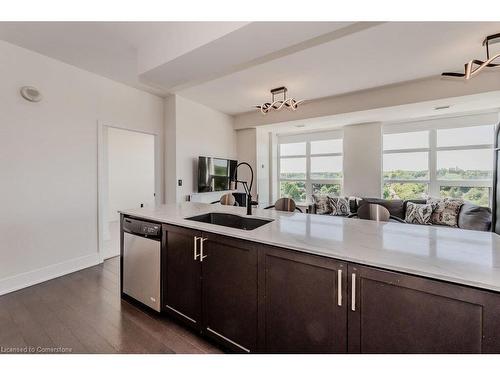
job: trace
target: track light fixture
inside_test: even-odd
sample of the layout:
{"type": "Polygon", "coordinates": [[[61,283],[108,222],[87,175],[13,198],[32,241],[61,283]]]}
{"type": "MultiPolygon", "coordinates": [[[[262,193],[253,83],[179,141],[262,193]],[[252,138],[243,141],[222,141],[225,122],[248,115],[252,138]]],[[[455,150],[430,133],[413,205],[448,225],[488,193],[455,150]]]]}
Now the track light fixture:
{"type": "Polygon", "coordinates": [[[260,110],[263,115],[267,114],[270,110],[274,110],[278,111],[285,107],[295,111],[297,109],[298,105],[304,102],[304,100],[300,100],[298,101],[294,98],[289,98],[287,99],[286,95],[287,91],[288,91],[286,87],[280,87],[271,90],[272,100],[271,102],[267,102],[260,105],[254,106],[260,110]],[[280,95],[282,97],[275,98],[280,95]]]}
{"type": "Polygon", "coordinates": [[[482,44],[486,49],[486,60],[484,61],[476,59],[470,61],[465,64],[464,73],[448,72],[442,73],[442,76],[450,77],[454,77],[465,78],[467,81],[477,74],[482,70],[487,67],[492,68],[500,66],[500,63],[494,63],[492,62],[500,58],[500,53],[490,57],[489,46],[490,42],[492,44],[500,42],[500,33],[498,33],[493,35],[487,36],[484,40],[482,44]]]}

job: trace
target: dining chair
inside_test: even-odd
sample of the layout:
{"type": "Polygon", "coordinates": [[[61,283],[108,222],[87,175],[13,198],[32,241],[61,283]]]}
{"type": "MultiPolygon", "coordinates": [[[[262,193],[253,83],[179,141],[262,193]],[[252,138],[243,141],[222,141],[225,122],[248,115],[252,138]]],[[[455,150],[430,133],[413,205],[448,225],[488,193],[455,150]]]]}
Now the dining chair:
{"type": "Polygon", "coordinates": [[[265,209],[269,209],[273,208],[278,211],[294,212],[296,210],[302,213],[303,211],[298,207],[297,206],[294,200],[290,198],[279,198],[273,205],[263,208],[265,209]]]}

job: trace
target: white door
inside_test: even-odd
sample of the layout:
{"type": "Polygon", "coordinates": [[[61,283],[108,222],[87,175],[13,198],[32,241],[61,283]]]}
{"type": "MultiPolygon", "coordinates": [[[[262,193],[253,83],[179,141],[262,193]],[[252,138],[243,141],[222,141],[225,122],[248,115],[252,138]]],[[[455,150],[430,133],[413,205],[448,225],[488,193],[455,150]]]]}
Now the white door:
{"type": "Polygon", "coordinates": [[[155,135],[108,127],[106,139],[107,161],[107,221],[109,234],[104,236],[104,257],[107,258],[119,255],[119,210],[133,208],[154,206],[155,202],[155,135]]]}

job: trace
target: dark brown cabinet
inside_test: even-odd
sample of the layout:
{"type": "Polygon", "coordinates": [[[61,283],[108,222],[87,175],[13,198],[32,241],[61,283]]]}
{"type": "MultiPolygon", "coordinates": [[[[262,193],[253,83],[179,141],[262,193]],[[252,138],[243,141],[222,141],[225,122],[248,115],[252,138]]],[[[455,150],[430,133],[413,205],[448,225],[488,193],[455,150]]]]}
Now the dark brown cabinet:
{"type": "Polygon", "coordinates": [[[500,295],[444,282],[361,266],[349,265],[349,293],[348,332],[349,352],[354,353],[479,353],[500,352],[500,295]]]}
{"type": "Polygon", "coordinates": [[[273,248],[267,248],[263,254],[261,280],[262,290],[264,301],[264,311],[262,317],[265,323],[263,331],[265,351],[271,353],[345,353],[347,349],[347,285],[346,280],[347,264],[330,259],[273,248]]]}
{"type": "Polygon", "coordinates": [[[203,306],[203,324],[205,334],[217,340],[222,340],[234,350],[244,352],[256,352],[257,346],[257,245],[247,241],[240,241],[204,232],[204,240],[203,250],[204,258],[202,264],[203,306]]]}
{"type": "Polygon", "coordinates": [[[275,353],[500,353],[500,293],[490,292],[446,282],[344,262],[329,258],[283,249],[209,233],[163,224],[163,311],[173,314],[205,335],[217,341],[233,351],[275,353]]]}
{"type": "Polygon", "coordinates": [[[165,311],[174,315],[234,351],[253,352],[257,350],[257,305],[258,301],[257,288],[257,245],[247,241],[241,241],[213,234],[167,225],[163,225],[164,251],[163,298],[165,311]]]}
{"type": "Polygon", "coordinates": [[[198,260],[198,249],[201,236],[201,232],[169,225],[163,225],[163,237],[164,249],[167,249],[163,257],[164,261],[163,284],[163,299],[164,303],[163,310],[174,314],[191,326],[197,328],[201,328],[201,264],[198,260]]]}

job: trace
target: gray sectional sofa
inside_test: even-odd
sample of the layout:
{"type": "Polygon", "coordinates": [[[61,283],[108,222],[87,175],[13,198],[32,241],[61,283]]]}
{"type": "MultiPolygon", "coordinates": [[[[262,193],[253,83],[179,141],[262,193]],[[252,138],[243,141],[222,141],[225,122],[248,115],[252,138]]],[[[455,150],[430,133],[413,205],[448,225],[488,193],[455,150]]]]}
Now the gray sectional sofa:
{"type": "MultiPolygon", "coordinates": [[[[470,230],[489,231],[491,230],[492,213],[490,208],[486,207],[478,206],[468,202],[465,202],[460,209],[458,217],[458,228],[466,229],[470,230]]],[[[350,214],[355,214],[360,206],[367,203],[372,203],[384,206],[392,216],[404,220],[405,218],[407,203],[410,202],[422,204],[427,202],[424,200],[390,200],[378,198],[354,198],[352,197],[348,199],[350,214]]],[[[316,212],[316,208],[314,204],[310,204],[307,212],[315,214],[316,212]]]]}

